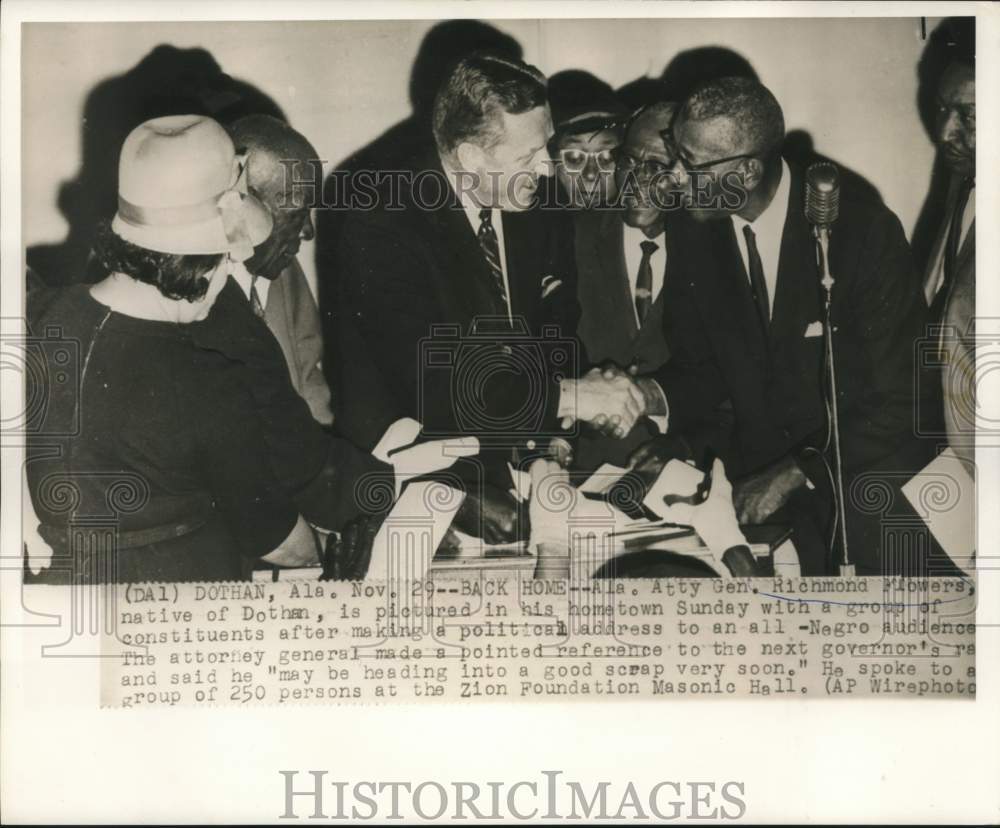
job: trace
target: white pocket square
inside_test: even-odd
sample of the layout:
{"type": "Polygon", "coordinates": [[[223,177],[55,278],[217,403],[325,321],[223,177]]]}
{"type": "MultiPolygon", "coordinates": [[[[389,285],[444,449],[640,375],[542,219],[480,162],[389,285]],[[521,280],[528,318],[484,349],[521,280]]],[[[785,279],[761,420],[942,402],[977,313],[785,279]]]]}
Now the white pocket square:
{"type": "Polygon", "coordinates": [[[550,295],[562,285],[562,280],[561,280],[550,274],[545,276],[542,280],[541,284],[542,290],[542,299],[544,299],[550,295]]]}
{"type": "Polygon", "coordinates": [[[820,321],[814,321],[809,324],[806,329],[804,334],[804,338],[819,337],[823,335],[823,323],[820,321]]]}

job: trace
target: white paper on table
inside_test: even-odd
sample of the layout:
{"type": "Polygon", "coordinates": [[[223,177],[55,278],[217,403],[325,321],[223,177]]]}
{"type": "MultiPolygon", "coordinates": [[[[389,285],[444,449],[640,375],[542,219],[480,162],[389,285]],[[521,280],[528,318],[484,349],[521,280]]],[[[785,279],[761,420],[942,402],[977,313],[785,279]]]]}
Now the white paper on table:
{"type": "Polygon", "coordinates": [[[960,566],[974,555],[976,542],[975,531],[975,483],[961,460],[948,448],[939,455],[905,484],[901,489],[917,513],[927,524],[935,538],[948,555],[960,566]]]}
{"type": "Polygon", "coordinates": [[[705,474],[695,467],[677,459],[673,459],[666,463],[659,476],[648,492],[642,504],[654,514],[663,515],[664,503],[663,498],[668,495],[688,497],[695,494],[699,486],[704,480],[705,474]]]}
{"type": "Polygon", "coordinates": [[[371,559],[366,579],[377,580],[408,581],[425,579],[436,551],[444,537],[465,497],[465,493],[435,481],[416,481],[410,483],[403,491],[376,535],[373,545],[371,559]]]}
{"type": "Polygon", "coordinates": [[[605,463],[600,467],[582,484],[577,488],[580,493],[603,494],[619,479],[628,471],[628,470],[609,463],[605,463]]]}
{"type": "Polygon", "coordinates": [[[519,469],[515,469],[508,461],[507,465],[513,485],[511,493],[515,498],[521,502],[525,502],[529,500],[531,491],[531,477],[529,472],[519,469]]]}

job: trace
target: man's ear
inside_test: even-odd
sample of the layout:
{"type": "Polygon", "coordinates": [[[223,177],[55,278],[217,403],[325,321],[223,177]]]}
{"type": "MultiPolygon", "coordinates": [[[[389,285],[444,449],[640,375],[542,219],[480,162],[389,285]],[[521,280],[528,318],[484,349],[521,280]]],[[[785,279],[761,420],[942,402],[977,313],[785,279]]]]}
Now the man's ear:
{"type": "Polygon", "coordinates": [[[764,172],[764,165],[759,159],[751,157],[743,160],[743,179],[744,187],[749,191],[754,190],[762,180],[764,172]]]}
{"type": "Polygon", "coordinates": [[[477,145],[470,142],[461,142],[456,149],[455,153],[461,169],[468,171],[475,171],[483,166],[484,157],[483,150],[477,145]]]}

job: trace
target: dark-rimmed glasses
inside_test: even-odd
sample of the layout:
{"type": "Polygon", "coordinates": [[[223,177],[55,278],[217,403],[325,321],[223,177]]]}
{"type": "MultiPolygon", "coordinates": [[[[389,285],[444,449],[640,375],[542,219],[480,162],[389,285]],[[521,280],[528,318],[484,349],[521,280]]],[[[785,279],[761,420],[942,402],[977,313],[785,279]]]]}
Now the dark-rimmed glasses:
{"type": "Polygon", "coordinates": [[[756,157],[749,153],[739,154],[704,162],[694,163],[687,160],[681,153],[674,143],[671,131],[669,130],[662,130],[660,134],[675,160],[684,169],[685,173],[699,172],[724,163],[749,158],[756,157]]]}

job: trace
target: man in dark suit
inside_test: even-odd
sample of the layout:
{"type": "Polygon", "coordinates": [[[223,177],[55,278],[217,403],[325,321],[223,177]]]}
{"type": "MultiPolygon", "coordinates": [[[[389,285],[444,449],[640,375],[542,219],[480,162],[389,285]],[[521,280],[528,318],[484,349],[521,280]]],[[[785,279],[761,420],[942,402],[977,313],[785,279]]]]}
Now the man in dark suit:
{"type": "Polygon", "coordinates": [[[939,83],[937,93],[936,141],[940,155],[950,174],[943,221],[937,234],[924,277],[924,294],[930,309],[930,322],[942,324],[946,334],[941,340],[942,383],[944,427],[949,445],[974,475],[975,349],[975,210],[976,144],[974,36],[974,31],[965,38],[970,42],[952,47],[950,61],[939,83]]]}
{"type": "MultiPolygon", "coordinates": [[[[678,186],[685,188],[686,210],[671,216],[667,231],[667,255],[671,265],[665,293],[665,330],[672,359],[654,376],[664,394],[658,410],[668,416],[668,435],[639,450],[634,460],[640,465],[659,465],[720,402],[730,399],[735,416],[735,431],[725,464],[738,479],[734,494],[742,523],[789,519],[798,527],[808,523],[821,543],[810,546],[805,527],[799,533],[803,573],[817,575],[829,569],[824,552],[833,498],[822,458],[827,451],[822,295],[811,228],[804,215],[804,176],[778,154],[784,137],[783,112],[771,93],[752,79],[728,78],[704,84],[685,102],[672,128],[678,186]]],[[[844,185],[830,247],[839,412],[850,550],[859,572],[877,574],[909,567],[913,562],[883,560],[880,555],[883,528],[870,500],[883,485],[895,492],[926,461],[926,450],[914,436],[914,343],[922,334],[926,314],[905,236],[897,218],[879,202],[862,199],[844,185]]]]}
{"type": "Polygon", "coordinates": [[[267,209],[273,220],[272,233],[247,262],[236,267],[233,275],[255,314],[261,317],[277,340],[285,357],[293,387],[307,403],[314,419],[328,427],[333,419],[330,391],[320,363],[323,349],[319,312],[297,256],[301,242],[313,240],[315,234],[311,216],[313,202],[321,184],[321,165],[316,151],[307,139],[283,121],[267,115],[252,115],[236,120],[228,129],[238,150],[247,154],[246,176],[249,189],[267,209]]]}
{"type": "MultiPolygon", "coordinates": [[[[663,328],[663,287],[667,266],[665,234],[668,177],[663,174],[672,166],[661,132],[670,127],[677,105],[662,102],[646,108],[630,123],[623,145],[618,149],[616,164],[621,193],[621,209],[595,209],[575,212],[575,242],[581,312],[579,334],[590,358],[597,364],[609,363],[644,374],[661,369],[669,355],[663,328]]],[[[600,434],[581,433],[575,457],[577,468],[592,470],[607,462],[623,466],[632,451],[657,433],[654,423],[643,420],[622,440],[600,434]]]]}
{"type": "Polygon", "coordinates": [[[560,432],[560,422],[591,421],[626,434],[640,414],[643,396],[628,377],[606,378],[597,370],[575,379],[584,359],[575,342],[578,311],[571,225],[565,212],[539,210],[534,203],[540,177],[552,174],[547,145],[553,133],[543,76],[535,68],[510,58],[478,53],[460,61],[437,94],[433,118],[433,141],[411,161],[405,175],[390,177],[365,209],[355,209],[346,220],[338,257],[341,321],[337,420],[341,430],[361,445],[370,444],[387,422],[406,415],[420,420],[428,434],[473,434],[481,440],[486,514],[510,514],[508,461],[515,465],[560,432]]]}

